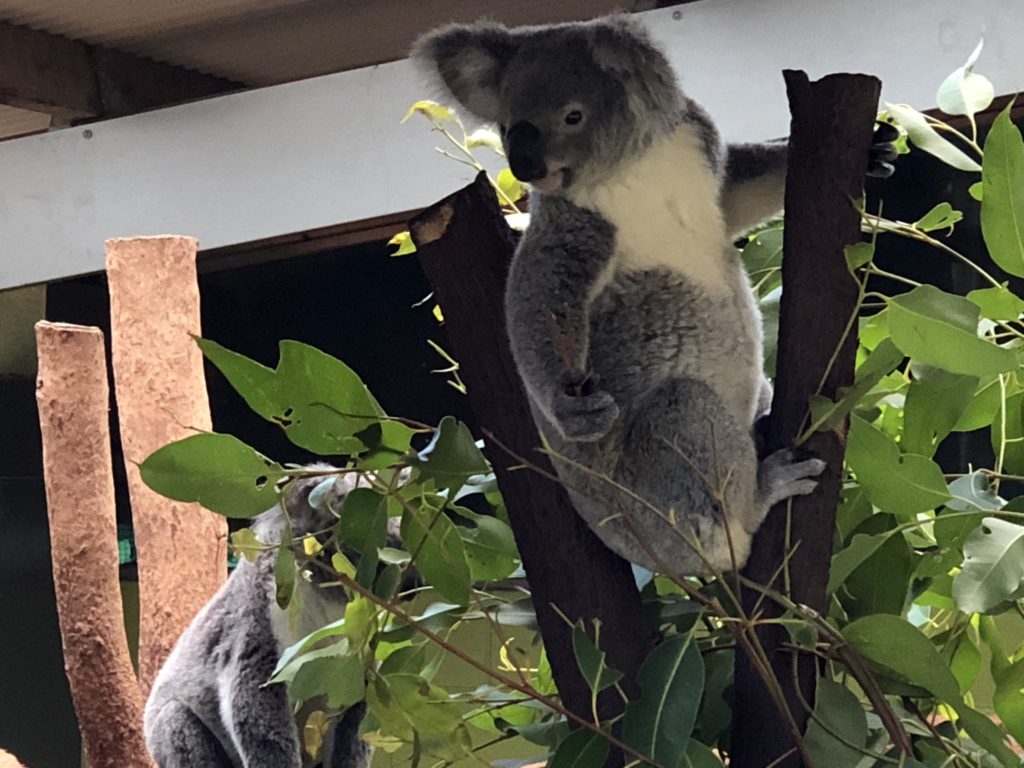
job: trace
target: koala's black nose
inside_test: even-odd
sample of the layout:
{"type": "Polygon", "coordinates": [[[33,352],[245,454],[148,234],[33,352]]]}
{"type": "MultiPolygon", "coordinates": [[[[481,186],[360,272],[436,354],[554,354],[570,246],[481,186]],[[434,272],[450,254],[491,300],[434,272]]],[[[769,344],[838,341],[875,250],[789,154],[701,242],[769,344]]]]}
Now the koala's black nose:
{"type": "Polygon", "coordinates": [[[517,121],[509,129],[506,135],[506,143],[510,168],[514,176],[521,181],[527,182],[540,179],[547,175],[547,170],[543,155],[541,131],[534,125],[527,121],[517,121]]]}

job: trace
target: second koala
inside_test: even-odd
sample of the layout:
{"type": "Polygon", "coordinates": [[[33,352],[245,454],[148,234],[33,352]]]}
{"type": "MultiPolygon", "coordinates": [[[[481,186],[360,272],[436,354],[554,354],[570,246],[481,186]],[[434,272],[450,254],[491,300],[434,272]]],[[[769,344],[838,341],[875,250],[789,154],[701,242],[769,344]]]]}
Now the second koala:
{"type": "Polygon", "coordinates": [[[762,375],[761,316],[732,240],[781,209],[786,162],[785,143],[723,146],[710,117],[681,91],[667,59],[638,24],[625,16],[589,22],[513,29],[490,23],[447,26],[419,40],[412,54],[473,116],[498,125],[513,174],[531,184],[531,221],[511,265],[506,294],[507,325],[514,356],[541,430],[556,454],[555,465],[580,514],[611,549],[648,569],[695,575],[744,565],[752,537],[773,504],[793,495],[811,493],[824,466],[818,459],[797,461],[786,451],[758,460],[753,433],[755,420],[768,409],[771,389],[762,375]]]}

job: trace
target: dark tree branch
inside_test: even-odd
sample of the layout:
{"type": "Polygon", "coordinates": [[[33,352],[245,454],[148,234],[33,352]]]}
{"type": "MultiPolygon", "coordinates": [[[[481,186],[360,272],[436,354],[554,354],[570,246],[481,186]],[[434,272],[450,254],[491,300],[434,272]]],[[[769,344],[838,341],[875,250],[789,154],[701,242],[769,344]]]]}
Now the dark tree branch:
{"type": "MultiPolygon", "coordinates": [[[[443,309],[452,354],[460,361],[460,371],[468,386],[470,403],[482,429],[500,439],[509,452],[490,444],[486,450],[496,472],[530,585],[539,625],[558,689],[568,710],[591,720],[591,693],[577,666],[571,645],[571,630],[552,606],[571,619],[602,620],[601,644],[610,665],[624,672],[624,689],[631,697],[637,693],[635,674],[653,646],[629,564],[608,550],[575,512],[562,486],[536,472],[514,469],[512,455],[525,456],[551,474],[550,461],[537,450],[541,444],[522,385],[512,359],[505,328],[503,300],[507,270],[514,251],[512,235],[500,212],[493,189],[483,173],[473,183],[412,219],[410,226],[421,263],[443,309]]],[[[622,711],[622,699],[611,689],[598,700],[601,717],[607,719],[622,711]]]]}
{"type": "MultiPolygon", "coordinates": [[[[858,288],[847,267],[843,247],[860,239],[860,221],[855,205],[863,190],[880,87],[878,79],[863,75],[834,74],[812,83],[803,71],[784,72],[792,116],[785,208],[786,212],[777,373],[767,439],[770,451],[790,445],[807,423],[809,397],[818,392],[836,400],[842,388],[853,384],[857,325],[849,323],[858,301],[858,288]]],[[[824,613],[826,587],[841,484],[846,423],[832,432],[814,434],[804,448],[828,463],[817,492],[793,499],[788,535],[785,502],[772,511],[756,537],[745,572],[752,581],[768,584],[787,550],[796,547],[788,569],[788,585],[782,576],[769,586],[788,594],[792,600],[824,613]]],[[[749,658],[737,653],[731,767],[761,768],[794,748],[793,737],[749,658]]],[[[801,732],[809,719],[798,695],[813,704],[818,664],[812,655],[785,650],[787,632],[779,625],[762,625],[757,632],[801,732]],[[797,664],[798,690],[792,672],[797,664]]],[[[797,751],[777,765],[790,768],[803,764],[797,751]]],[[[744,608],[751,611],[760,594],[744,590],[744,608]]],[[[765,618],[782,613],[771,601],[763,602],[765,618]]]]}

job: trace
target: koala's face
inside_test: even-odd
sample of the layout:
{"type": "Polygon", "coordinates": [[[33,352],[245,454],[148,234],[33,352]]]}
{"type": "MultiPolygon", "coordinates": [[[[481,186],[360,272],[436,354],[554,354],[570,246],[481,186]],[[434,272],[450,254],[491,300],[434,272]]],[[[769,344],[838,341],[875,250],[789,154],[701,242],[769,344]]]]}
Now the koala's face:
{"type": "Polygon", "coordinates": [[[480,24],[442,28],[418,41],[413,56],[437,71],[459,104],[479,118],[498,125],[512,172],[517,178],[548,194],[563,194],[573,186],[593,183],[614,172],[617,166],[664,128],[664,120],[676,110],[679,97],[673,74],[663,56],[648,41],[643,32],[626,19],[616,18],[595,22],[509,30],[501,26],[480,24]]]}

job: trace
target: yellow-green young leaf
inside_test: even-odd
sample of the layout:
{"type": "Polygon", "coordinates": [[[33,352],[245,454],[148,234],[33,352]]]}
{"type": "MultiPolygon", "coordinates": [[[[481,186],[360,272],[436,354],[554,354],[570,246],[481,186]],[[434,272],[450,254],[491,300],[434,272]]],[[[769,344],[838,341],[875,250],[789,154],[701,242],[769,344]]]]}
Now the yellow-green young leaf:
{"type": "Polygon", "coordinates": [[[943,112],[952,115],[973,115],[986,109],[991,103],[994,97],[994,88],[991,82],[983,76],[973,72],[973,68],[983,48],[983,39],[978,44],[964,65],[958,68],[946,78],[939,88],[936,97],[936,103],[943,112]]]}
{"type": "Polygon", "coordinates": [[[934,206],[928,213],[912,224],[917,229],[926,232],[942,229],[948,229],[947,234],[951,234],[955,224],[963,219],[963,212],[953,209],[948,202],[942,202],[934,206]]]}
{"type": "MultiPolygon", "coordinates": [[[[525,191],[524,185],[514,176],[510,170],[506,168],[499,172],[496,180],[496,184],[498,188],[508,200],[515,202],[522,198],[525,191]]],[[[505,202],[503,197],[499,196],[502,202],[505,202]]]]}
{"type": "Polygon", "coordinates": [[[993,699],[994,708],[1001,721],[1010,733],[1019,743],[1024,744],[1024,660],[1020,660],[996,673],[996,689],[993,699]]]}
{"type": "Polygon", "coordinates": [[[979,182],[972,183],[968,188],[968,194],[975,200],[981,202],[983,199],[983,182],[979,182]]]}
{"type": "Polygon", "coordinates": [[[1024,301],[1009,290],[1004,282],[1001,287],[978,289],[969,292],[966,297],[980,308],[982,316],[992,320],[1017,320],[1024,312],[1024,301]]]}
{"type": "Polygon", "coordinates": [[[918,455],[902,455],[892,439],[856,414],[852,414],[847,447],[847,462],[856,475],[865,494],[874,505],[901,518],[906,519],[944,504],[950,498],[941,468],[927,457],[918,455]]]}
{"type": "Polygon", "coordinates": [[[341,575],[354,579],[356,578],[356,568],[349,559],[342,552],[335,552],[331,558],[331,563],[334,570],[341,575]]]}
{"type": "Polygon", "coordinates": [[[256,538],[255,534],[251,528],[243,528],[231,534],[230,537],[231,548],[237,557],[241,557],[250,562],[255,562],[262,552],[266,550],[266,546],[256,538]]]}
{"type": "Polygon", "coordinates": [[[981,209],[982,234],[991,257],[1001,268],[1016,276],[1024,276],[1024,141],[1020,131],[1010,118],[1011,103],[996,118],[985,140],[982,174],[983,194],[981,209]]]}
{"type": "Polygon", "coordinates": [[[432,310],[432,314],[438,323],[444,323],[444,316],[440,305],[435,304],[432,310]]]}
{"type": "Polygon", "coordinates": [[[497,133],[491,130],[484,128],[478,128],[469,135],[466,140],[466,146],[471,149],[479,147],[486,147],[504,157],[504,152],[501,140],[497,133]]]}
{"type": "Polygon", "coordinates": [[[982,613],[990,610],[1009,600],[1014,600],[1024,595],[1024,526],[988,516],[963,544],[964,559],[961,571],[953,580],[953,596],[958,607],[966,613],[982,613]]]}
{"type": "Polygon", "coordinates": [[[416,252],[416,247],[409,231],[404,231],[396,234],[388,241],[387,245],[392,246],[399,246],[390,255],[394,257],[406,255],[416,252]]]}
{"type": "Polygon", "coordinates": [[[309,557],[314,557],[322,551],[323,551],[323,547],[314,535],[308,535],[303,538],[303,549],[305,554],[309,557]]]}
{"type": "Polygon", "coordinates": [[[411,105],[401,123],[405,123],[409,119],[415,114],[419,113],[425,116],[429,119],[444,122],[449,122],[455,119],[456,115],[453,109],[432,100],[420,100],[411,105]]]}
{"type": "Polygon", "coordinates": [[[1015,370],[1019,364],[1017,354],[1013,351],[999,346],[978,336],[979,309],[977,305],[963,297],[944,292],[930,285],[921,285],[909,292],[892,298],[888,304],[888,320],[893,340],[902,351],[917,362],[934,366],[950,372],[978,376],[1015,370]]]}
{"type": "Polygon", "coordinates": [[[302,739],[304,751],[314,760],[319,759],[323,746],[325,737],[330,727],[332,722],[324,712],[318,710],[311,713],[304,722],[302,739]]]}
{"type": "Polygon", "coordinates": [[[150,489],[163,496],[180,501],[197,502],[211,511],[233,518],[251,518],[273,507],[278,501],[277,483],[287,477],[284,469],[278,464],[264,457],[243,442],[230,435],[214,433],[200,433],[162,447],[145,459],[139,467],[142,479],[150,489]]]}
{"type": "Polygon", "coordinates": [[[920,149],[938,158],[947,164],[960,170],[976,172],[981,170],[981,166],[957,147],[941,136],[928,122],[923,114],[906,105],[886,103],[887,111],[903,129],[907,131],[910,141],[920,149]]]}

